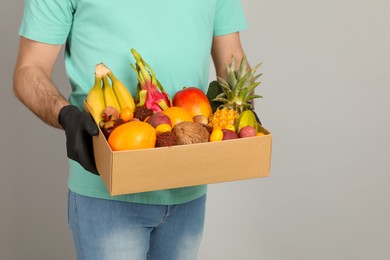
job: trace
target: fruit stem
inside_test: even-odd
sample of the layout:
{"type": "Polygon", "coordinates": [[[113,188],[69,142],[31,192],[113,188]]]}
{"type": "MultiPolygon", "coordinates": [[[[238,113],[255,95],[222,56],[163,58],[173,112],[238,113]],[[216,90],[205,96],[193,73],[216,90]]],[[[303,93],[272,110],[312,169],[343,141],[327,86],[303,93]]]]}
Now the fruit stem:
{"type": "Polygon", "coordinates": [[[107,75],[111,80],[112,82],[117,80],[116,76],[110,71],[107,73],[107,75]]]}
{"type": "Polygon", "coordinates": [[[96,76],[101,77],[105,76],[109,73],[111,73],[111,70],[107,67],[106,67],[104,63],[100,63],[95,66],[95,74],[96,76]]]}
{"type": "Polygon", "coordinates": [[[95,75],[95,80],[93,88],[101,88],[102,86],[102,77],[95,75]]]}

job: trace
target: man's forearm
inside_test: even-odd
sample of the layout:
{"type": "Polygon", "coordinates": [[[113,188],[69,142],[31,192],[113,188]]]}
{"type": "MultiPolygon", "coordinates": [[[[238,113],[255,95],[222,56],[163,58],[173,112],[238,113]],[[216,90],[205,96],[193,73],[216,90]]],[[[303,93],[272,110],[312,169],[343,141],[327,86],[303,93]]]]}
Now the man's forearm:
{"type": "Polygon", "coordinates": [[[58,122],[58,113],[62,107],[69,104],[68,102],[61,94],[54,85],[49,76],[38,66],[24,66],[26,67],[16,68],[14,76],[14,92],[17,98],[28,108],[42,120],[46,123],[57,128],[61,128],[58,122]]]}

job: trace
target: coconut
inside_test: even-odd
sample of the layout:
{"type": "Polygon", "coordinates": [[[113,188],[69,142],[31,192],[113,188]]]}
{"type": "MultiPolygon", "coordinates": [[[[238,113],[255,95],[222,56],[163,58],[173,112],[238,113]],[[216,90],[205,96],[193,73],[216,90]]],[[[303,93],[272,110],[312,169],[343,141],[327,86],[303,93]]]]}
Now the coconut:
{"type": "Polygon", "coordinates": [[[210,134],[208,130],[203,126],[197,123],[192,122],[188,122],[184,121],[186,122],[181,122],[175,125],[176,126],[172,129],[175,135],[177,140],[177,144],[181,145],[188,144],[201,143],[208,142],[210,134]]]}

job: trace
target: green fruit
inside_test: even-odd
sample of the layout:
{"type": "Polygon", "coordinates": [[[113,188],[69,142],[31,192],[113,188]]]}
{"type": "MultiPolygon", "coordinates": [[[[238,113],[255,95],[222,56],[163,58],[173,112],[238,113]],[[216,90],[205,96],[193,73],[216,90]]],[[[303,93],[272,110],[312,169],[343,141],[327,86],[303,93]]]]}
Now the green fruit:
{"type": "Polygon", "coordinates": [[[250,126],[256,129],[257,132],[258,130],[258,125],[255,114],[254,114],[252,110],[246,110],[242,112],[236,120],[235,123],[235,127],[238,133],[240,130],[240,129],[246,126],[250,126]]]}

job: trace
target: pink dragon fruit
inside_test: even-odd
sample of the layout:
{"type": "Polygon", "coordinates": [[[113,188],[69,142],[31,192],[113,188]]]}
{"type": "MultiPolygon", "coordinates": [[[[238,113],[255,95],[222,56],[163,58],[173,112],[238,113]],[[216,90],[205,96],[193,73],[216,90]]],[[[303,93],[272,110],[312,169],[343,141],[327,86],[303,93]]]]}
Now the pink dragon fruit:
{"type": "Polygon", "coordinates": [[[138,85],[138,91],[137,96],[138,102],[137,106],[144,106],[156,112],[160,112],[171,106],[172,106],[172,102],[168,95],[160,83],[157,79],[155,73],[151,67],[144,61],[138,52],[133,49],[130,49],[136,61],[135,66],[132,63],[131,66],[135,71],[137,75],[139,84],[138,85]]]}

